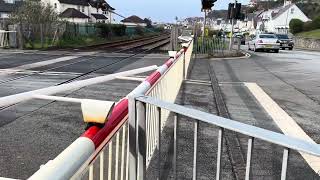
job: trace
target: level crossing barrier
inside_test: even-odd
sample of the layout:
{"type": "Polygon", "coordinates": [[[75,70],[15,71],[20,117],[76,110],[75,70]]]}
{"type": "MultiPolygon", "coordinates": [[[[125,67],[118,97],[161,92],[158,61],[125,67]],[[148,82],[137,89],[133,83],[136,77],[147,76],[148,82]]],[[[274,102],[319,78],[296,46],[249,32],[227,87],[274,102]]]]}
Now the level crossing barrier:
{"type": "MultiPolygon", "coordinates": [[[[189,65],[193,48],[193,41],[183,44],[184,47],[178,52],[171,52],[170,57],[167,61],[148,77],[126,97],[119,101],[115,106],[104,127],[95,126],[91,126],[84,134],[53,160],[44,165],[29,179],[102,179],[106,178],[111,179],[128,179],[133,176],[129,173],[136,172],[129,169],[129,163],[134,156],[133,151],[128,144],[130,140],[135,137],[130,136],[132,124],[128,120],[128,106],[130,106],[128,99],[138,94],[150,95],[173,103],[178,93],[181,85],[186,76],[187,69],[189,65]],[[71,160],[71,163],[65,160],[72,158],[72,153],[80,152],[81,156],[78,155],[71,160]]],[[[156,140],[148,146],[149,152],[149,157],[151,157],[155,148],[156,140]]],[[[151,120],[152,114],[156,114],[156,109],[149,108],[151,120]]],[[[150,130],[150,140],[155,136],[154,132],[150,130]]],[[[169,114],[164,114],[162,118],[167,119],[169,114]]],[[[156,125],[149,123],[150,129],[156,125]]]]}

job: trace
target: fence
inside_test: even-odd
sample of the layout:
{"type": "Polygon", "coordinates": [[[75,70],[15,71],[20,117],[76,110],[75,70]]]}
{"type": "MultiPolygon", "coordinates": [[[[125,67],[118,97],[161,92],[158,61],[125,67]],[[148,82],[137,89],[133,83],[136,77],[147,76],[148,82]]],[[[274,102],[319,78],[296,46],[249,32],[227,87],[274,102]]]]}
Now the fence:
{"type": "Polygon", "coordinates": [[[225,38],[211,38],[205,37],[204,39],[200,37],[198,37],[197,39],[196,37],[195,43],[194,52],[198,54],[218,55],[223,55],[225,50],[227,49],[227,43],[225,38]]]}
{"type": "MultiPolygon", "coordinates": [[[[177,157],[177,142],[179,138],[177,135],[178,127],[178,117],[183,116],[194,120],[194,137],[193,170],[193,179],[197,179],[197,165],[199,162],[197,161],[198,145],[198,128],[199,121],[205,122],[219,127],[218,134],[218,148],[217,155],[216,178],[217,180],[221,179],[221,167],[224,132],[226,130],[233,131],[248,136],[248,142],[246,164],[246,170],[245,177],[240,177],[249,180],[251,175],[251,170],[252,154],[254,147],[254,140],[257,139],[263,140],[283,147],[283,153],[281,173],[281,180],[285,180],[287,177],[287,170],[289,161],[290,151],[293,150],[301,152],[318,157],[320,157],[320,146],[317,144],[270,131],[260,128],[217,116],[197,110],[178,105],[149,96],[137,96],[130,100],[137,105],[128,107],[133,109],[136,113],[134,117],[128,117],[133,119],[138,123],[136,131],[138,156],[137,160],[139,165],[137,170],[138,174],[138,179],[141,180],[145,179],[146,175],[147,162],[144,160],[149,156],[146,152],[149,143],[148,141],[148,137],[146,132],[150,131],[150,127],[146,126],[146,122],[151,120],[148,118],[149,114],[148,107],[152,106],[157,109],[158,114],[154,115],[153,121],[161,122],[163,119],[155,117],[162,117],[161,112],[164,110],[174,113],[173,119],[174,123],[173,161],[173,172],[176,179],[176,173],[177,157]]],[[[162,144],[159,140],[157,144],[162,144]]],[[[130,144],[130,146],[135,144],[130,144]]]]}
{"type": "MultiPolygon", "coordinates": [[[[41,178],[50,179],[102,179],[107,176],[110,179],[127,179],[135,176],[135,169],[129,169],[129,164],[137,162],[133,159],[135,156],[135,149],[131,149],[128,144],[136,137],[131,134],[135,134],[132,130],[136,123],[128,120],[128,114],[133,113],[128,110],[128,106],[133,105],[129,103],[128,99],[138,94],[147,94],[172,102],[174,101],[178,93],[183,80],[186,75],[186,69],[190,60],[192,52],[193,42],[189,42],[185,48],[176,53],[163,65],[156,71],[149,76],[135,89],[125,98],[118,102],[114,108],[105,126],[102,128],[95,126],[90,127],[85,133],[56,158],[45,165],[30,178],[37,179],[41,178]],[[66,161],[71,159],[72,163],[66,161]],[[73,157],[76,152],[77,157],[73,157]],[[59,177],[54,175],[58,173],[59,177]],[[64,161],[67,165],[63,165],[64,161]]],[[[149,147],[149,156],[151,157],[155,148],[156,141],[154,141],[155,133],[154,128],[153,131],[149,131],[149,141],[153,140],[149,147]]],[[[169,114],[164,114],[162,118],[167,119],[169,114]]],[[[155,127],[156,124],[149,123],[149,127],[155,127]]],[[[155,114],[156,109],[148,109],[155,114]]]]}

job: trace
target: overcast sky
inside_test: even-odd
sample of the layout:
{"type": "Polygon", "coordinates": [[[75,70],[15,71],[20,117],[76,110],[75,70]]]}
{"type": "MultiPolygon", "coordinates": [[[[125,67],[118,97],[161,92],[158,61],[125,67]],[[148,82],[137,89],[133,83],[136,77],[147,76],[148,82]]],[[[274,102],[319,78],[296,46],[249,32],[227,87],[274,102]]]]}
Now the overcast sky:
{"type": "MultiPolygon", "coordinates": [[[[162,22],[173,22],[175,17],[181,18],[197,16],[204,16],[201,12],[201,0],[106,0],[110,5],[116,9],[116,12],[126,17],[133,15],[137,15],[143,18],[150,17],[153,21],[162,22]]],[[[228,3],[235,2],[232,0],[218,0],[215,4],[214,9],[227,9],[228,3]]],[[[249,0],[239,0],[237,1],[246,4],[250,1],[249,0]]]]}

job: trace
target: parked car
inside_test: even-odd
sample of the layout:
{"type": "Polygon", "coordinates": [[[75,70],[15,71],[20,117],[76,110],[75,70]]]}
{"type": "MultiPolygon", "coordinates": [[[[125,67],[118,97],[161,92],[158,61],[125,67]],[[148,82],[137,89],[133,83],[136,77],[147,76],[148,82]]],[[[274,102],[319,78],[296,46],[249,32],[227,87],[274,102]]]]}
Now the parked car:
{"type": "Polygon", "coordinates": [[[273,51],[277,53],[279,52],[280,48],[280,42],[277,37],[276,35],[272,34],[259,34],[255,36],[248,42],[248,49],[256,52],[260,50],[273,51]]]}
{"type": "Polygon", "coordinates": [[[294,46],[294,43],[292,39],[290,38],[289,37],[287,34],[276,34],[276,37],[277,35],[279,42],[280,40],[280,49],[284,49],[283,50],[287,48],[290,50],[292,50],[294,46]]]}
{"type": "MultiPolygon", "coordinates": [[[[245,36],[241,34],[237,34],[233,36],[235,37],[233,38],[237,38],[240,39],[241,45],[245,45],[245,36]]],[[[237,42],[236,39],[235,42],[237,42]]]]}

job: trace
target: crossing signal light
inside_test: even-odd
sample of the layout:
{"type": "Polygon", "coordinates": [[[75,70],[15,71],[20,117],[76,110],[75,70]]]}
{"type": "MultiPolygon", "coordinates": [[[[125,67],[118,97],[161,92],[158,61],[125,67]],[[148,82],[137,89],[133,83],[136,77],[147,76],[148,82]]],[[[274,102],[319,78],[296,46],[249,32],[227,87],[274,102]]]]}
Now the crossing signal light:
{"type": "Polygon", "coordinates": [[[234,15],[234,3],[229,3],[228,10],[228,17],[226,18],[230,19],[233,19],[234,15]]]}
{"type": "Polygon", "coordinates": [[[237,4],[231,3],[229,3],[228,10],[228,19],[240,19],[240,20],[244,19],[244,15],[241,11],[241,5],[242,7],[241,3],[235,3],[237,4]]]}
{"type": "Polygon", "coordinates": [[[211,10],[214,5],[214,3],[218,0],[202,0],[202,10],[211,10]]]}
{"type": "Polygon", "coordinates": [[[235,12],[235,17],[233,18],[237,19],[241,19],[242,14],[241,13],[241,3],[236,3],[235,12]]]}

